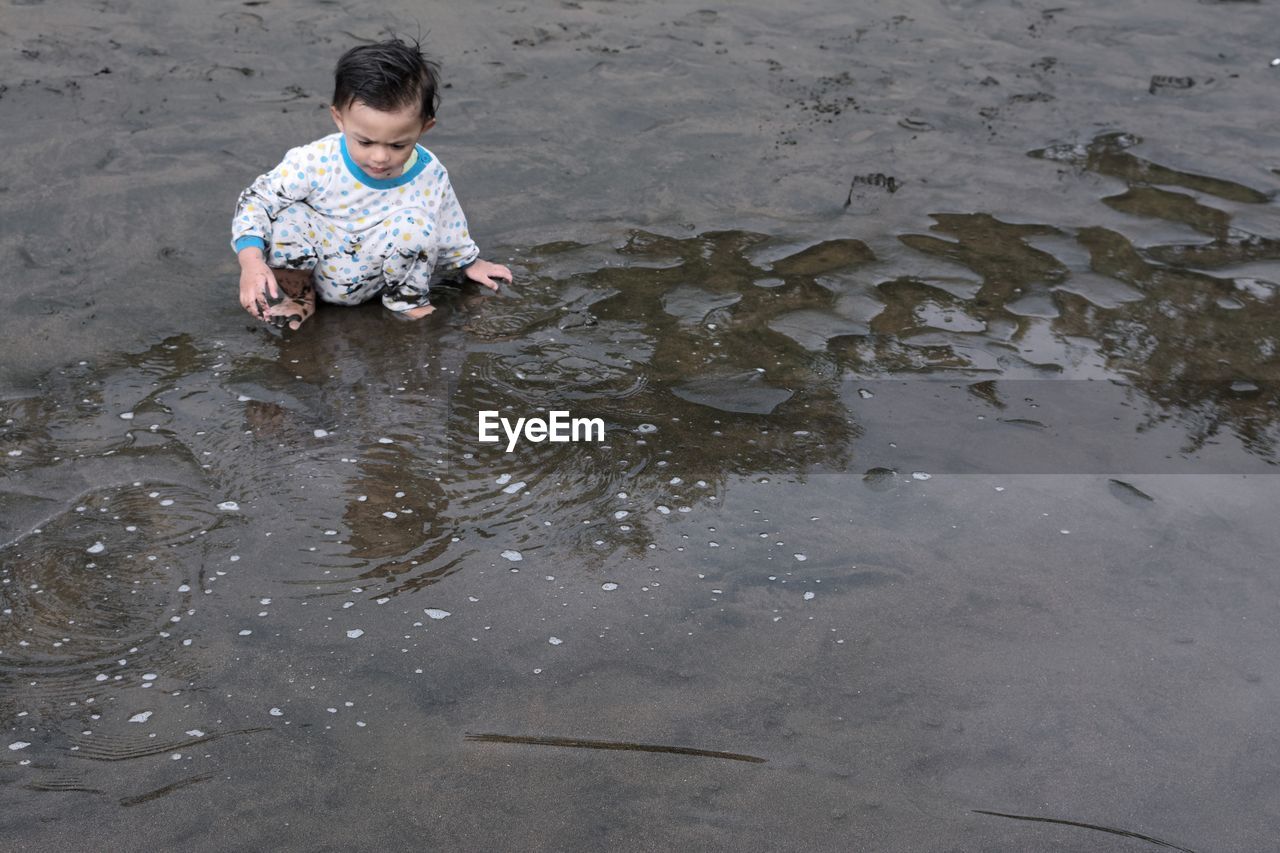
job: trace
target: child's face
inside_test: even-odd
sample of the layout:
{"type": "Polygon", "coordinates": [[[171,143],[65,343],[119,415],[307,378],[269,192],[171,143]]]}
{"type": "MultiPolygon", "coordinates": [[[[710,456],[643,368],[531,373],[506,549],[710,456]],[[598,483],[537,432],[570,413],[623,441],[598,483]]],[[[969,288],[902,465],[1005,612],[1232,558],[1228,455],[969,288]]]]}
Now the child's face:
{"type": "Polygon", "coordinates": [[[391,112],[374,109],[359,101],[355,101],[343,110],[331,107],[331,114],[338,128],[345,136],[348,152],[357,165],[371,177],[383,179],[400,175],[420,136],[435,124],[434,118],[423,121],[418,107],[407,107],[391,112]]]}

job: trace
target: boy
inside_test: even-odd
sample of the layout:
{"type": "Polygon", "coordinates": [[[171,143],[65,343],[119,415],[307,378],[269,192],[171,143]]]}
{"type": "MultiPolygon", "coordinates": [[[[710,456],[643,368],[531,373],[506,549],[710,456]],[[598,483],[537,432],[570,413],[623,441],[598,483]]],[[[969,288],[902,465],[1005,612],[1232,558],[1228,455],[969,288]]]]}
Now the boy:
{"type": "Polygon", "coordinates": [[[232,225],[234,247],[240,263],[240,304],[253,315],[272,324],[297,329],[314,312],[316,300],[353,305],[380,295],[384,305],[405,319],[420,319],[433,311],[428,299],[429,283],[436,265],[462,269],[467,278],[496,291],[499,279],[512,281],[508,268],[481,259],[444,168],[417,140],[434,126],[438,101],[438,65],[424,58],[419,47],[397,39],[350,49],[337,63],[331,114],[339,132],[288,152],[280,166],[260,177],[240,195],[232,225]]]}

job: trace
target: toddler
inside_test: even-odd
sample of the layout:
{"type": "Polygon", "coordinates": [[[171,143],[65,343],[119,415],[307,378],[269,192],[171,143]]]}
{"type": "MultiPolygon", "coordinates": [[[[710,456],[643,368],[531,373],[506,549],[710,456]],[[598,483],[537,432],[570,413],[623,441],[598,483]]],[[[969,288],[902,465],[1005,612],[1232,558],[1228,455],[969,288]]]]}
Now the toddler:
{"type": "Polygon", "coordinates": [[[384,305],[401,317],[415,320],[432,312],[428,297],[430,280],[437,267],[461,269],[467,278],[496,291],[499,280],[512,281],[508,268],[481,259],[443,165],[417,140],[434,126],[438,101],[438,66],[424,57],[419,46],[396,39],[349,50],[337,63],[331,115],[339,131],[288,152],[282,162],[241,193],[232,224],[233,244],[240,263],[240,304],[253,315],[272,324],[296,329],[314,312],[316,299],[337,304],[356,304],[380,296],[384,305]]]}

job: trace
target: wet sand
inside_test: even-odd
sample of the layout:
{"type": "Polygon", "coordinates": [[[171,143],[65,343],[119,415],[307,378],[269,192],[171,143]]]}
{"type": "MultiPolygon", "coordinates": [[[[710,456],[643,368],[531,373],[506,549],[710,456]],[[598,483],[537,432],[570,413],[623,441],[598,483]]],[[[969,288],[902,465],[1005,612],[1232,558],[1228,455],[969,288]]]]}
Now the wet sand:
{"type": "Polygon", "coordinates": [[[1265,850],[1277,831],[1275,752],[1265,722],[1277,696],[1277,337],[1280,321],[1275,85],[1267,3],[1133,3],[1085,9],[907,2],[852,14],[829,2],[798,5],[574,2],[392,12],[379,21],[332,2],[66,8],[24,0],[0,16],[0,111],[10,155],[0,175],[1,255],[6,258],[0,371],[0,779],[11,803],[0,829],[15,849],[607,849],[1265,850]],[[512,265],[518,282],[498,297],[446,286],[432,319],[403,325],[377,307],[327,310],[292,335],[257,328],[236,304],[227,228],[236,193],[292,145],[324,134],[331,63],[346,46],[420,24],[451,85],[426,145],[446,163],[486,256],[512,265]],[[605,422],[603,444],[524,444],[511,453],[476,441],[477,411],[529,415],[554,409],[605,422]]]}

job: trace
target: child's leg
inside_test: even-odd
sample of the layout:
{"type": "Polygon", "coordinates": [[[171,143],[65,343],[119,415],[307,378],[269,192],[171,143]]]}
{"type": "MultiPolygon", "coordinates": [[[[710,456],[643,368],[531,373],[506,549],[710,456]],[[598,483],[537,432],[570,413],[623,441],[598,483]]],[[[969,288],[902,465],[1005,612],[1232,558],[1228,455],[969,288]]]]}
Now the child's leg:
{"type": "Polygon", "coordinates": [[[408,207],[400,211],[386,223],[385,250],[382,262],[384,285],[381,295],[384,306],[407,319],[418,319],[432,312],[428,297],[430,281],[435,264],[435,248],[432,243],[430,222],[425,211],[408,207]]]}
{"type": "Polygon", "coordinates": [[[275,222],[273,239],[266,252],[266,258],[279,287],[280,296],[274,300],[267,296],[268,305],[261,315],[264,321],[278,327],[298,328],[315,312],[316,294],[312,279],[312,272],[324,247],[329,229],[307,205],[295,204],[282,209],[275,222]]]}
{"type": "Polygon", "coordinates": [[[264,320],[278,327],[287,327],[295,331],[315,312],[316,296],[311,270],[281,269],[272,269],[281,294],[274,302],[268,297],[269,304],[263,314],[264,320]]]}
{"type": "Polygon", "coordinates": [[[432,266],[428,259],[410,258],[395,256],[384,261],[384,286],[381,293],[383,305],[405,319],[420,319],[435,310],[429,301],[429,282],[432,266]]]}

